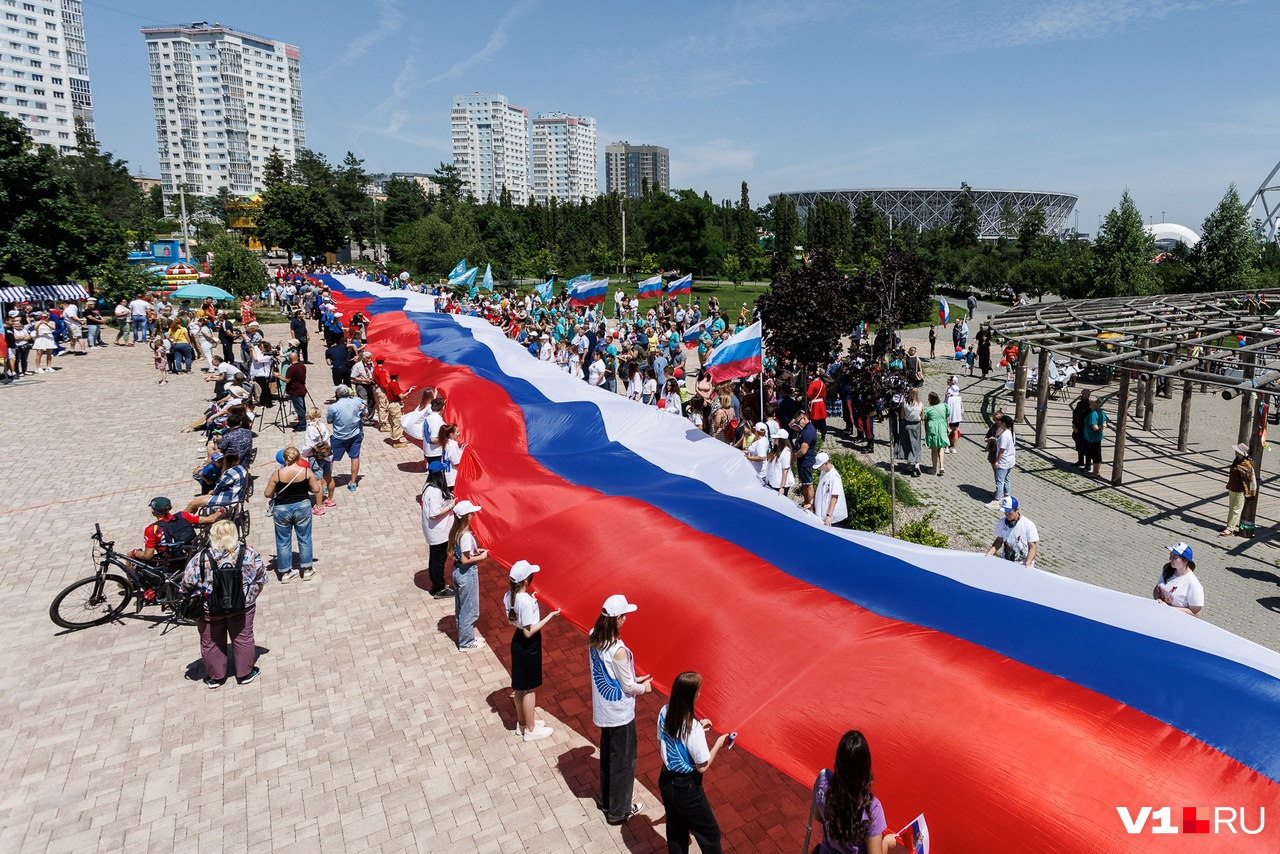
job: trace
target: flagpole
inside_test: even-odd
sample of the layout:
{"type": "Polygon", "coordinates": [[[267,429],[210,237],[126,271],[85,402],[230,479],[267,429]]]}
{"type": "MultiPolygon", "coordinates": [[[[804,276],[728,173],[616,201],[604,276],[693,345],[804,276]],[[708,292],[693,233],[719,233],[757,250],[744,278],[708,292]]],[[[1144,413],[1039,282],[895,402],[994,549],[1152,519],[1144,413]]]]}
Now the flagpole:
{"type": "Polygon", "coordinates": [[[759,421],[765,421],[765,406],[763,384],[764,362],[763,354],[764,348],[763,344],[764,340],[764,332],[763,325],[761,322],[761,343],[762,355],[761,368],[759,376],[759,397],[760,401],[759,416],[759,421]]]}

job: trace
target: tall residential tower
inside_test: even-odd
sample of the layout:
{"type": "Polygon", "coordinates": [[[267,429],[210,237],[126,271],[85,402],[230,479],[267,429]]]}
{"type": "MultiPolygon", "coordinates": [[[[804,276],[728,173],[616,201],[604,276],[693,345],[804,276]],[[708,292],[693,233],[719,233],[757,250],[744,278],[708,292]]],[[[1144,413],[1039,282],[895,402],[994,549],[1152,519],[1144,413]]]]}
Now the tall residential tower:
{"type": "Polygon", "coordinates": [[[665,193],[669,192],[669,149],[659,146],[641,145],[633,146],[623,140],[611,144],[605,148],[606,164],[606,187],[608,193],[617,193],[627,198],[641,198],[645,187],[665,193]]]}
{"type": "Polygon", "coordinates": [[[582,198],[593,199],[598,195],[595,119],[590,117],[576,117],[557,112],[540,115],[532,121],[532,190],[535,201],[544,205],[553,196],[559,201],[576,201],[582,198]]]}
{"type": "Polygon", "coordinates": [[[525,205],[530,197],[529,142],[529,118],[527,109],[509,104],[506,97],[500,94],[475,93],[467,95],[455,95],[452,100],[451,127],[453,163],[462,179],[464,191],[473,195],[481,202],[498,202],[504,187],[510,194],[514,205],[525,205]]]}
{"type": "Polygon", "coordinates": [[[175,181],[183,181],[187,193],[213,196],[224,186],[234,195],[248,195],[262,190],[262,168],[274,147],[286,162],[292,162],[305,141],[300,73],[300,53],[297,47],[214,23],[198,22],[188,25],[143,29],[150,65],[161,177],[166,198],[177,191],[175,181]]]}
{"type": "Polygon", "coordinates": [[[0,33],[0,114],[19,119],[37,143],[55,147],[64,154],[74,147],[77,121],[92,137],[94,125],[81,0],[0,0],[0,11],[3,15],[3,29],[0,33]]]}

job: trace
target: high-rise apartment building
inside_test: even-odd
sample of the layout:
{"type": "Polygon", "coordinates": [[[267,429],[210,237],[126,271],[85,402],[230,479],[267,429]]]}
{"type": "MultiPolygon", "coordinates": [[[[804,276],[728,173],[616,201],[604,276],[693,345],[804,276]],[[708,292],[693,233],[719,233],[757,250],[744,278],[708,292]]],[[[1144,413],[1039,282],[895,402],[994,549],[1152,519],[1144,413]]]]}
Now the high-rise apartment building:
{"type": "Polygon", "coordinates": [[[560,201],[576,201],[582,198],[593,199],[598,195],[595,118],[575,116],[554,112],[539,116],[532,121],[531,159],[532,163],[532,191],[534,200],[544,205],[552,196],[560,201]]]}
{"type": "Polygon", "coordinates": [[[74,145],[77,121],[92,135],[94,126],[81,0],[0,0],[3,27],[0,31],[0,113],[21,121],[36,142],[55,147],[63,153],[69,152],[74,145]]]}
{"type": "Polygon", "coordinates": [[[504,188],[509,192],[515,205],[525,205],[530,197],[529,144],[529,115],[526,109],[510,104],[504,95],[487,93],[474,93],[467,95],[455,95],[452,100],[451,127],[453,163],[463,181],[464,190],[483,202],[497,202],[504,188]]]}
{"type": "Polygon", "coordinates": [[[292,162],[305,141],[300,72],[300,52],[297,47],[214,23],[199,22],[188,25],[142,29],[148,50],[161,177],[166,198],[177,191],[176,181],[184,183],[186,193],[214,196],[223,186],[237,196],[261,191],[263,167],[274,147],[286,162],[292,162]]]}
{"type": "Polygon", "coordinates": [[[605,150],[606,162],[606,187],[608,193],[617,193],[627,198],[640,198],[646,186],[652,190],[660,190],[665,193],[669,192],[669,151],[665,147],[645,145],[632,146],[624,140],[610,144],[605,150]]]}

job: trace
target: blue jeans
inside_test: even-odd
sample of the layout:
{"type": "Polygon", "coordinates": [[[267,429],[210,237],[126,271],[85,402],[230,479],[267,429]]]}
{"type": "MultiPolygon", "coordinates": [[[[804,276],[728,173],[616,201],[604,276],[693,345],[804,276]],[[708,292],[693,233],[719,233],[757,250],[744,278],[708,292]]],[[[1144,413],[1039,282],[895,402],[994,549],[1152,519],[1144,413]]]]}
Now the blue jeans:
{"type": "Polygon", "coordinates": [[[89,324],[87,327],[87,347],[96,347],[100,342],[100,324],[89,324]]]}
{"type": "Polygon", "coordinates": [[[457,565],[453,572],[454,599],[459,649],[472,646],[475,641],[475,624],[478,620],[478,569],[476,564],[467,566],[457,565]]]}
{"type": "Polygon", "coordinates": [[[305,429],[307,421],[306,418],[306,400],[305,396],[295,396],[289,397],[294,409],[296,417],[296,422],[295,429],[305,429]]]}
{"type": "Polygon", "coordinates": [[[312,505],[309,499],[288,504],[275,506],[273,515],[274,521],[277,562],[277,571],[283,573],[291,571],[293,564],[293,550],[292,546],[293,534],[296,529],[300,568],[305,570],[311,567],[313,562],[312,545],[312,505]]]}
{"type": "Polygon", "coordinates": [[[173,345],[173,355],[175,370],[177,372],[190,372],[194,361],[194,352],[191,344],[184,342],[180,342],[173,345]]]}
{"type": "Polygon", "coordinates": [[[995,471],[995,495],[994,502],[1000,502],[1004,496],[1011,495],[1011,479],[1012,467],[1008,468],[997,468],[995,471]]]}
{"type": "Polygon", "coordinates": [[[131,319],[133,338],[133,342],[145,342],[148,340],[147,335],[147,324],[146,317],[132,316],[131,319]]]}

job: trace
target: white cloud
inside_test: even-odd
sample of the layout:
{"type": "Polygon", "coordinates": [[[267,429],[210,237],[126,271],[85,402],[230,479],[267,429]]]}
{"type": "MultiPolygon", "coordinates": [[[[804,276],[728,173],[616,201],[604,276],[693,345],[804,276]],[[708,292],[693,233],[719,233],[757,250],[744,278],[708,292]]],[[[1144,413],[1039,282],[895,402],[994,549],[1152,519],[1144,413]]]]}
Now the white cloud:
{"type": "Polygon", "coordinates": [[[678,187],[699,186],[707,176],[723,173],[745,176],[754,166],[757,154],[756,149],[738,145],[729,139],[717,138],[692,146],[683,146],[672,150],[670,169],[673,188],[678,187]]]}

